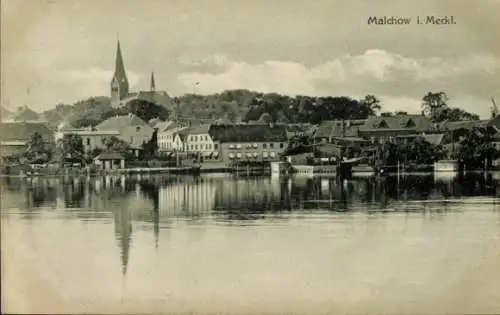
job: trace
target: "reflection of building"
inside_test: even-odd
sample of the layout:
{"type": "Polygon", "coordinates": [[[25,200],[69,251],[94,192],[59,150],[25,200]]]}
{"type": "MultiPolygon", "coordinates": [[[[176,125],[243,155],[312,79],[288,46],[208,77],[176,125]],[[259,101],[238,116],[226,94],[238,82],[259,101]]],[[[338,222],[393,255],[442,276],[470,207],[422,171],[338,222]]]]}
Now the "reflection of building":
{"type": "Polygon", "coordinates": [[[221,180],[217,182],[217,190],[215,196],[215,207],[220,209],[235,210],[240,209],[254,211],[263,211],[274,207],[279,208],[279,205],[289,200],[288,195],[289,193],[287,183],[278,179],[274,180],[268,179],[251,180],[242,179],[238,180],[221,180]]]}
{"type": "Polygon", "coordinates": [[[114,214],[114,220],[115,236],[120,248],[120,254],[122,266],[122,273],[126,275],[128,265],[129,257],[130,246],[132,235],[132,216],[131,211],[129,207],[126,206],[122,208],[115,209],[114,214]]]}
{"type": "Polygon", "coordinates": [[[216,188],[212,180],[203,180],[191,182],[184,182],[180,181],[176,183],[170,184],[164,187],[160,188],[159,195],[159,211],[160,215],[165,215],[169,217],[188,215],[196,215],[204,213],[208,213],[214,208],[216,188]]]}

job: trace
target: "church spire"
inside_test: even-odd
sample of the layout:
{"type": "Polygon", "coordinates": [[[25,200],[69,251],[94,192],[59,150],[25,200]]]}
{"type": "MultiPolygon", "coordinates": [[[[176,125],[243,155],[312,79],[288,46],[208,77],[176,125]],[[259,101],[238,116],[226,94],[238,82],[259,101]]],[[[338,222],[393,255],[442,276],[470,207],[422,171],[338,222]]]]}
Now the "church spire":
{"type": "Polygon", "coordinates": [[[115,64],[115,71],[114,76],[118,79],[119,83],[124,83],[126,82],[128,86],[128,81],[125,70],[119,39],[117,41],[117,48],[115,64]]]}
{"type": "Polygon", "coordinates": [[[151,92],[155,92],[155,85],[154,72],[152,71],[151,75],[150,88],[151,92]]]}
{"type": "Polygon", "coordinates": [[[126,73],[122,55],[120,44],[120,40],[117,38],[117,46],[115,64],[115,69],[113,77],[111,81],[111,103],[113,107],[119,106],[120,101],[128,96],[129,90],[129,85],[126,73]]]}

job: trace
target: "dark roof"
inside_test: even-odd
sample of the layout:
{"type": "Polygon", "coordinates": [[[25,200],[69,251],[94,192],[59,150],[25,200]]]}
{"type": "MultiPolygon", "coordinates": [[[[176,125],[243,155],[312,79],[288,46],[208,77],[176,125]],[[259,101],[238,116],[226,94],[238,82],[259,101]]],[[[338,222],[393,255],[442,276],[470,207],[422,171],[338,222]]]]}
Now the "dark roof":
{"type": "Polygon", "coordinates": [[[473,128],[482,127],[487,127],[491,121],[489,120],[477,120],[473,121],[453,121],[443,122],[439,124],[438,125],[439,130],[445,131],[446,130],[452,130],[465,129],[469,130],[473,128]]]}
{"type": "Polygon", "coordinates": [[[96,127],[97,130],[113,130],[120,131],[129,126],[150,126],[146,122],[137,116],[133,114],[129,114],[127,115],[110,117],[110,118],[102,122],[98,125],[96,127]]]}
{"type": "Polygon", "coordinates": [[[53,133],[44,122],[2,122],[0,125],[0,139],[4,141],[27,141],[31,139],[32,135],[37,132],[47,141],[53,141],[53,133]]]}
{"type": "Polygon", "coordinates": [[[237,125],[211,125],[209,132],[210,135],[214,141],[227,142],[282,142],[287,140],[287,136],[286,127],[281,125],[276,126],[266,125],[253,125],[243,124],[237,125]]]}
{"type": "MultiPolygon", "coordinates": [[[[315,137],[339,137],[343,136],[343,130],[342,121],[326,121],[322,122],[315,133],[315,137]]],[[[355,124],[352,124],[352,121],[344,121],[345,127],[345,137],[358,137],[359,125],[355,124]]]]}
{"type": "Polygon", "coordinates": [[[414,130],[419,132],[430,131],[435,129],[432,123],[427,117],[420,115],[398,115],[396,116],[391,116],[387,117],[379,116],[372,116],[368,117],[363,125],[361,125],[359,130],[362,132],[364,131],[385,130],[414,130]]]}
{"type": "Polygon", "coordinates": [[[121,153],[114,151],[105,151],[98,155],[95,159],[104,160],[117,160],[124,159],[124,157],[121,153]]]}
{"type": "Polygon", "coordinates": [[[190,128],[187,130],[188,134],[196,135],[197,134],[208,134],[211,126],[211,124],[203,124],[198,126],[190,128]]]}

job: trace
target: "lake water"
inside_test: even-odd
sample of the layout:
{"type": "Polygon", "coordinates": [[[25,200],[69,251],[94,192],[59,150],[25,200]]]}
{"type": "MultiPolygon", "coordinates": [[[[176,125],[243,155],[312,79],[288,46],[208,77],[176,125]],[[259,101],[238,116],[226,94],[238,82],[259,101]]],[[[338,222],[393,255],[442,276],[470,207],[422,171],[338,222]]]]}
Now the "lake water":
{"type": "Polygon", "coordinates": [[[500,313],[500,175],[472,174],[458,178],[438,178],[431,174],[378,180],[372,178],[341,182],[331,178],[305,178],[273,179],[269,177],[247,178],[230,175],[113,177],[87,178],[3,178],[1,194],[2,245],[12,248],[43,284],[61,299],[72,302],[73,311],[99,312],[104,305],[121,305],[116,311],[161,312],[188,310],[199,312],[258,312],[302,311],[310,313],[347,312],[422,313],[453,312],[500,313]]]}

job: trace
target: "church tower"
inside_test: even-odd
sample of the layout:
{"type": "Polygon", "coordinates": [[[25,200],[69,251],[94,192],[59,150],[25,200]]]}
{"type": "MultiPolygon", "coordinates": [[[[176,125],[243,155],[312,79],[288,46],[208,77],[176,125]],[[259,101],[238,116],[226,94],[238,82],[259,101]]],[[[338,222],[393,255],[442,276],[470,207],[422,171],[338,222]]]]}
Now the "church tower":
{"type": "Polygon", "coordinates": [[[117,107],[120,105],[120,101],[128,96],[129,92],[129,85],[125,70],[123,59],[121,51],[119,39],[117,42],[117,48],[115,66],[115,71],[113,77],[111,81],[111,104],[113,107],[117,107]]]}
{"type": "Polygon", "coordinates": [[[155,92],[155,85],[154,72],[152,72],[151,75],[150,87],[150,91],[153,95],[155,92]]]}

